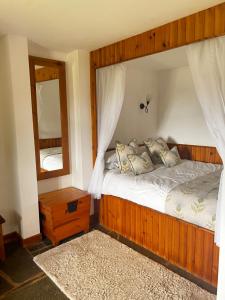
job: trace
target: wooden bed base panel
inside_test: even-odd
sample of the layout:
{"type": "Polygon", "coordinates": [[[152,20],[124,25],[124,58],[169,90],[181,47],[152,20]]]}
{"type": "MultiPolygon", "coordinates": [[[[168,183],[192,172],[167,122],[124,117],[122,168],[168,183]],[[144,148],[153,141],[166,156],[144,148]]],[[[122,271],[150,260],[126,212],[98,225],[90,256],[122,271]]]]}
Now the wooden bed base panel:
{"type": "Polygon", "coordinates": [[[217,286],[219,249],[214,243],[214,233],[211,231],[168,215],[156,211],[120,198],[114,196],[104,195],[100,201],[100,224],[107,229],[117,233],[124,237],[149,250],[166,260],[210,284],[215,287],[217,286]]]}

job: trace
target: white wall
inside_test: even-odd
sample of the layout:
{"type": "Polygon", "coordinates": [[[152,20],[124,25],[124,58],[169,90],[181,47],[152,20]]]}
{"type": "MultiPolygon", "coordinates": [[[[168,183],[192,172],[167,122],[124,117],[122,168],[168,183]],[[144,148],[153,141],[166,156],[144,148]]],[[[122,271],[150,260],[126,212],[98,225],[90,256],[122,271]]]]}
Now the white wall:
{"type": "Polygon", "coordinates": [[[17,182],[17,171],[16,150],[15,129],[15,125],[13,113],[13,100],[11,79],[10,72],[10,64],[8,38],[4,37],[0,39],[0,107],[1,105],[0,114],[0,168],[1,172],[0,181],[0,214],[6,219],[6,223],[3,226],[3,230],[5,234],[19,230],[19,221],[18,223],[19,216],[17,212],[19,208],[17,204],[18,187],[17,182]]]}
{"type": "Polygon", "coordinates": [[[180,52],[174,52],[174,57],[172,49],[165,59],[164,55],[160,60],[160,54],[127,62],[127,73],[125,97],[119,121],[115,133],[111,142],[110,147],[114,146],[116,140],[127,143],[131,138],[137,138],[139,143],[142,143],[145,138],[160,136],[169,141],[178,143],[211,146],[215,146],[215,144],[205,122],[200,105],[198,101],[192,79],[191,73],[187,63],[184,49],[180,49],[180,52]],[[139,105],[145,98],[147,94],[151,95],[152,101],[150,104],[149,113],[145,114],[144,110],[139,110],[139,105]],[[177,55],[176,68],[165,69],[161,70],[165,64],[166,59],[174,60],[177,55]],[[183,66],[178,67],[179,63],[183,66]]]}
{"type": "Polygon", "coordinates": [[[0,102],[1,106],[0,115],[0,161],[1,173],[5,175],[0,177],[0,212],[7,221],[3,228],[5,234],[14,231],[18,231],[24,239],[39,233],[38,192],[41,193],[65,187],[72,186],[83,189],[87,189],[88,184],[92,169],[91,130],[89,63],[89,52],[80,50],[74,51],[67,56],[66,54],[48,50],[29,42],[29,55],[32,55],[66,61],[68,104],[70,154],[71,174],[37,182],[36,175],[34,143],[33,132],[31,102],[28,56],[28,44],[26,38],[17,36],[6,36],[0,39],[0,102]]]}
{"type": "MultiPolygon", "coordinates": [[[[12,230],[12,227],[18,230],[23,239],[40,233],[39,226],[38,199],[34,150],[31,103],[30,82],[29,76],[28,49],[27,39],[25,37],[8,35],[1,40],[2,45],[6,50],[5,55],[1,59],[6,59],[6,63],[1,65],[2,71],[7,75],[6,80],[7,80],[4,92],[5,100],[9,115],[9,119],[3,123],[3,129],[8,137],[4,142],[9,144],[7,146],[11,156],[1,170],[2,175],[6,172],[9,176],[11,171],[11,183],[9,180],[3,188],[3,192],[5,189],[7,198],[1,198],[3,210],[8,208],[8,213],[15,212],[16,219],[13,220],[7,219],[8,222],[4,233],[12,230]],[[12,151],[8,148],[13,147],[12,151]],[[13,224],[15,220],[17,224],[13,224]]],[[[7,152],[6,154],[2,159],[7,160],[7,152]]]]}
{"type": "Polygon", "coordinates": [[[157,135],[169,140],[179,143],[211,146],[215,146],[215,144],[208,129],[204,119],[200,105],[197,98],[192,79],[191,73],[189,67],[182,67],[179,68],[161,71],[159,73],[159,94],[157,135]]]}
{"type": "Polygon", "coordinates": [[[125,97],[119,121],[114,135],[111,143],[111,147],[113,147],[116,140],[127,143],[132,138],[137,138],[141,144],[145,138],[150,137],[155,135],[157,123],[157,113],[158,91],[158,76],[157,72],[148,70],[142,66],[138,67],[131,62],[127,62],[127,67],[126,84],[125,97]],[[146,98],[147,94],[151,96],[151,102],[149,106],[149,113],[145,113],[144,111],[139,108],[140,103],[142,102],[146,103],[146,98]]]}
{"type": "MultiPolygon", "coordinates": [[[[75,50],[68,55],[67,60],[67,73],[68,95],[69,116],[70,148],[70,152],[71,154],[70,159],[72,178],[72,186],[85,190],[87,190],[92,170],[92,152],[91,129],[91,117],[90,94],[89,52],[82,50],[75,50]]],[[[93,214],[93,203],[92,201],[91,210],[91,214],[93,214]]]]}

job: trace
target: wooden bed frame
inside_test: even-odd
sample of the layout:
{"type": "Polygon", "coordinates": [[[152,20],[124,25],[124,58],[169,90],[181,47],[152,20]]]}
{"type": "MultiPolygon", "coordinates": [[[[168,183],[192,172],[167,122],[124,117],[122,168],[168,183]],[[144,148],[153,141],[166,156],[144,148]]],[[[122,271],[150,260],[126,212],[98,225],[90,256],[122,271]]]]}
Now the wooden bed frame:
{"type": "MultiPolygon", "coordinates": [[[[215,287],[217,286],[219,249],[214,243],[214,232],[168,215],[140,205],[136,204],[124,199],[109,195],[103,195],[100,201],[100,225],[109,230],[117,233],[124,237],[149,250],[171,263],[181,268],[215,287]]],[[[189,159],[197,161],[216,163],[221,164],[221,159],[215,147],[211,147],[188,145],[182,145],[177,145],[181,158],[189,159]]],[[[169,148],[175,145],[169,144],[169,148]]]]}
{"type": "MultiPolygon", "coordinates": [[[[169,216],[154,211],[118,198],[110,196],[103,196],[100,205],[100,221],[101,225],[124,236],[138,244],[143,246],[169,261],[211,284],[217,287],[218,259],[219,249],[213,244],[214,236],[213,232],[207,230],[169,216]]],[[[91,52],[90,57],[91,106],[92,120],[92,145],[93,163],[95,162],[97,151],[97,107],[96,84],[96,69],[119,63],[186,45],[196,42],[211,38],[225,35],[225,3],[223,3],[161,26],[101,48],[91,52]]],[[[177,145],[184,158],[208,162],[221,163],[221,160],[215,148],[209,147],[177,145]]],[[[99,211],[95,202],[95,212],[99,211]]]]}

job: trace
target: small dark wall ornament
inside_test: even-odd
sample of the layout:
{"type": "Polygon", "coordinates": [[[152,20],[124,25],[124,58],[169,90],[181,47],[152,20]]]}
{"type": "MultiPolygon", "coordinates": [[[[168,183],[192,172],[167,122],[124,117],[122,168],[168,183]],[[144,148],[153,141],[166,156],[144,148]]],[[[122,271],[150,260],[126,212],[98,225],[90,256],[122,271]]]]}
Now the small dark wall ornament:
{"type": "Polygon", "coordinates": [[[149,107],[148,107],[151,101],[151,100],[150,96],[146,96],[146,101],[145,99],[146,103],[145,105],[142,101],[142,104],[141,102],[139,106],[141,110],[144,109],[146,114],[147,113],[149,112],[149,107]]]}

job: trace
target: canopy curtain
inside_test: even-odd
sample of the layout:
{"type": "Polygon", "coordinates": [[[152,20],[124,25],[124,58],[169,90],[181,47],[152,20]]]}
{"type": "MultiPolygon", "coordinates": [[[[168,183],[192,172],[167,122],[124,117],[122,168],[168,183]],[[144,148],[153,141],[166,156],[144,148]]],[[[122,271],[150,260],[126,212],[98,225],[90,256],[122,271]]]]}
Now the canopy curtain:
{"type": "MultiPolygon", "coordinates": [[[[224,166],[225,164],[225,37],[220,37],[211,39],[187,46],[187,52],[188,60],[192,75],[193,80],[197,95],[199,101],[208,127],[215,141],[216,147],[220,155],[224,166]]],[[[223,171],[221,176],[216,215],[216,221],[215,242],[220,248],[219,281],[217,299],[223,299],[224,295],[222,290],[225,282],[225,269],[222,269],[222,265],[225,266],[225,235],[224,237],[225,229],[225,172],[223,171]]]]}
{"type": "Polygon", "coordinates": [[[116,128],[122,107],[124,99],[126,79],[126,68],[123,64],[119,64],[97,70],[97,104],[98,136],[98,146],[97,157],[95,163],[88,190],[96,199],[100,199],[102,187],[104,171],[104,156],[107,149],[111,141],[116,128]]]}

